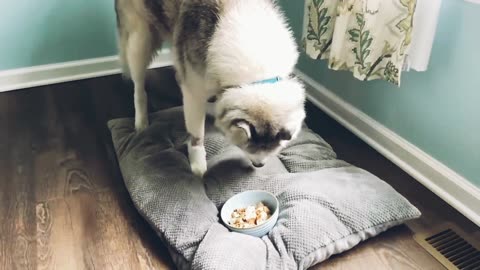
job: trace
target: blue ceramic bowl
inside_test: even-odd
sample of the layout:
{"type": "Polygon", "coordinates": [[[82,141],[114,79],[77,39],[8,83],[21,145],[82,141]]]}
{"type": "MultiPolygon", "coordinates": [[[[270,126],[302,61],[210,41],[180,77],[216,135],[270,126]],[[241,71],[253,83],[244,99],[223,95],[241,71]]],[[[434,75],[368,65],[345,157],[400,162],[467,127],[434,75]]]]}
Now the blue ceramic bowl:
{"type": "Polygon", "coordinates": [[[268,192],[259,190],[252,190],[250,191],[246,191],[235,195],[226,201],[221,210],[221,218],[224,224],[232,231],[249,235],[259,237],[266,235],[275,225],[278,219],[279,211],[279,203],[276,197],[272,194],[268,192]],[[237,228],[229,225],[229,221],[232,213],[235,209],[239,208],[243,208],[251,205],[255,205],[260,202],[264,203],[270,210],[272,214],[270,218],[264,223],[260,225],[250,228],[237,228]]]}

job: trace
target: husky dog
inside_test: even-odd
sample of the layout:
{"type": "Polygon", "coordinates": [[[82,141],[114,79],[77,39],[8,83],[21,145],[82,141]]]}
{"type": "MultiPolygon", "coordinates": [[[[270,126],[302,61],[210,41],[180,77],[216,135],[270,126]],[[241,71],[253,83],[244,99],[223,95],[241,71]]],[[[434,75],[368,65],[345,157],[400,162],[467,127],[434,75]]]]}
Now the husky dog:
{"type": "Polygon", "coordinates": [[[213,96],[216,100],[214,110],[215,124],[231,142],[243,150],[256,168],[263,166],[269,157],[278,153],[288,142],[296,137],[300,130],[305,116],[305,87],[291,75],[298,58],[298,53],[296,43],[283,15],[273,0],[116,0],[116,7],[120,54],[124,69],[124,74],[134,81],[135,128],[139,132],[148,127],[147,100],[144,84],[146,70],[157,49],[166,41],[172,45],[177,80],[182,90],[186,127],[191,137],[188,149],[191,168],[196,175],[203,176],[207,169],[204,141],[204,125],[208,102],[213,96]]]}

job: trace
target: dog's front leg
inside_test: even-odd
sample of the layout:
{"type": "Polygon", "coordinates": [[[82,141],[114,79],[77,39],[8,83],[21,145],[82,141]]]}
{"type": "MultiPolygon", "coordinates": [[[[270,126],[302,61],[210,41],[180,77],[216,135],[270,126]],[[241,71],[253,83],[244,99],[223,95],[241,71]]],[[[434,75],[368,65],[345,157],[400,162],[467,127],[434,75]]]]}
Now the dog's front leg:
{"type": "Polygon", "coordinates": [[[197,98],[187,91],[183,91],[184,113],[187,131],[188,131],[191,137],[188,146],[189,159],[192,172],[196,175],[202,177],[207,170],[206,153],[204,145],[205,120],[206,114],[206,106],[207,104],[205,100],[201,98],[197,98]]]}

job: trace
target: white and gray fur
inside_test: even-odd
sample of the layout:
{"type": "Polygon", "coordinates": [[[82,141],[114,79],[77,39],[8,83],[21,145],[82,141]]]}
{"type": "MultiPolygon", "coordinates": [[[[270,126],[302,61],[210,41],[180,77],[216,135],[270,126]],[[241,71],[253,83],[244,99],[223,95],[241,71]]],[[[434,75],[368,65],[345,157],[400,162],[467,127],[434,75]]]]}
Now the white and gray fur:
{"type": "Polygon", "coordinates": [[[245,152],[255,166],[262,166],[268,157],[277,153],[292,139],[298,134],[305,116],[304,108],[305,94],[303,85],[291,75],[298,58],[296,43],[283,15],[272,0],[116,0],[116,5],[120,50],[124,71],[134,82],[135,124],[137,131],[141,131],[148,126],[147,106],[147,96],[144,88],[145,72],[156,50],[166,41],[173,45],[174,63],[177,79],[182,91],[183,96],[186,127],[191,136],[189,147],[189,157],[192,170],[197,175],[203,175],[207,169],[204,142],[204,125],[208,99],[215,97],[215,124],[231,141],[245,152]],[[275,83],[257,84],[252,83],[279,76],[281,80],[275,83]]]}

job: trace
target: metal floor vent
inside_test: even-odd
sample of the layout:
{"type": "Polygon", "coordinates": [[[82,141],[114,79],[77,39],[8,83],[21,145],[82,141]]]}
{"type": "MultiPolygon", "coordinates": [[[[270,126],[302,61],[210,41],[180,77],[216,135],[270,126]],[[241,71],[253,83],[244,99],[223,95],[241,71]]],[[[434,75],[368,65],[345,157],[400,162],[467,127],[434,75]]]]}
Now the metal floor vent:
{"type": "Polygon", "coordinates": [[[480,250],[471,243],[467,242],[468,237],[464,234],[460,235],[459,230],[455,230],[448,228],[436,232],[436,233],[428,235],[422,234],[415,234],[414,238],[421,246],[441,263],[449,270],[480,270],[480,250]]]}

